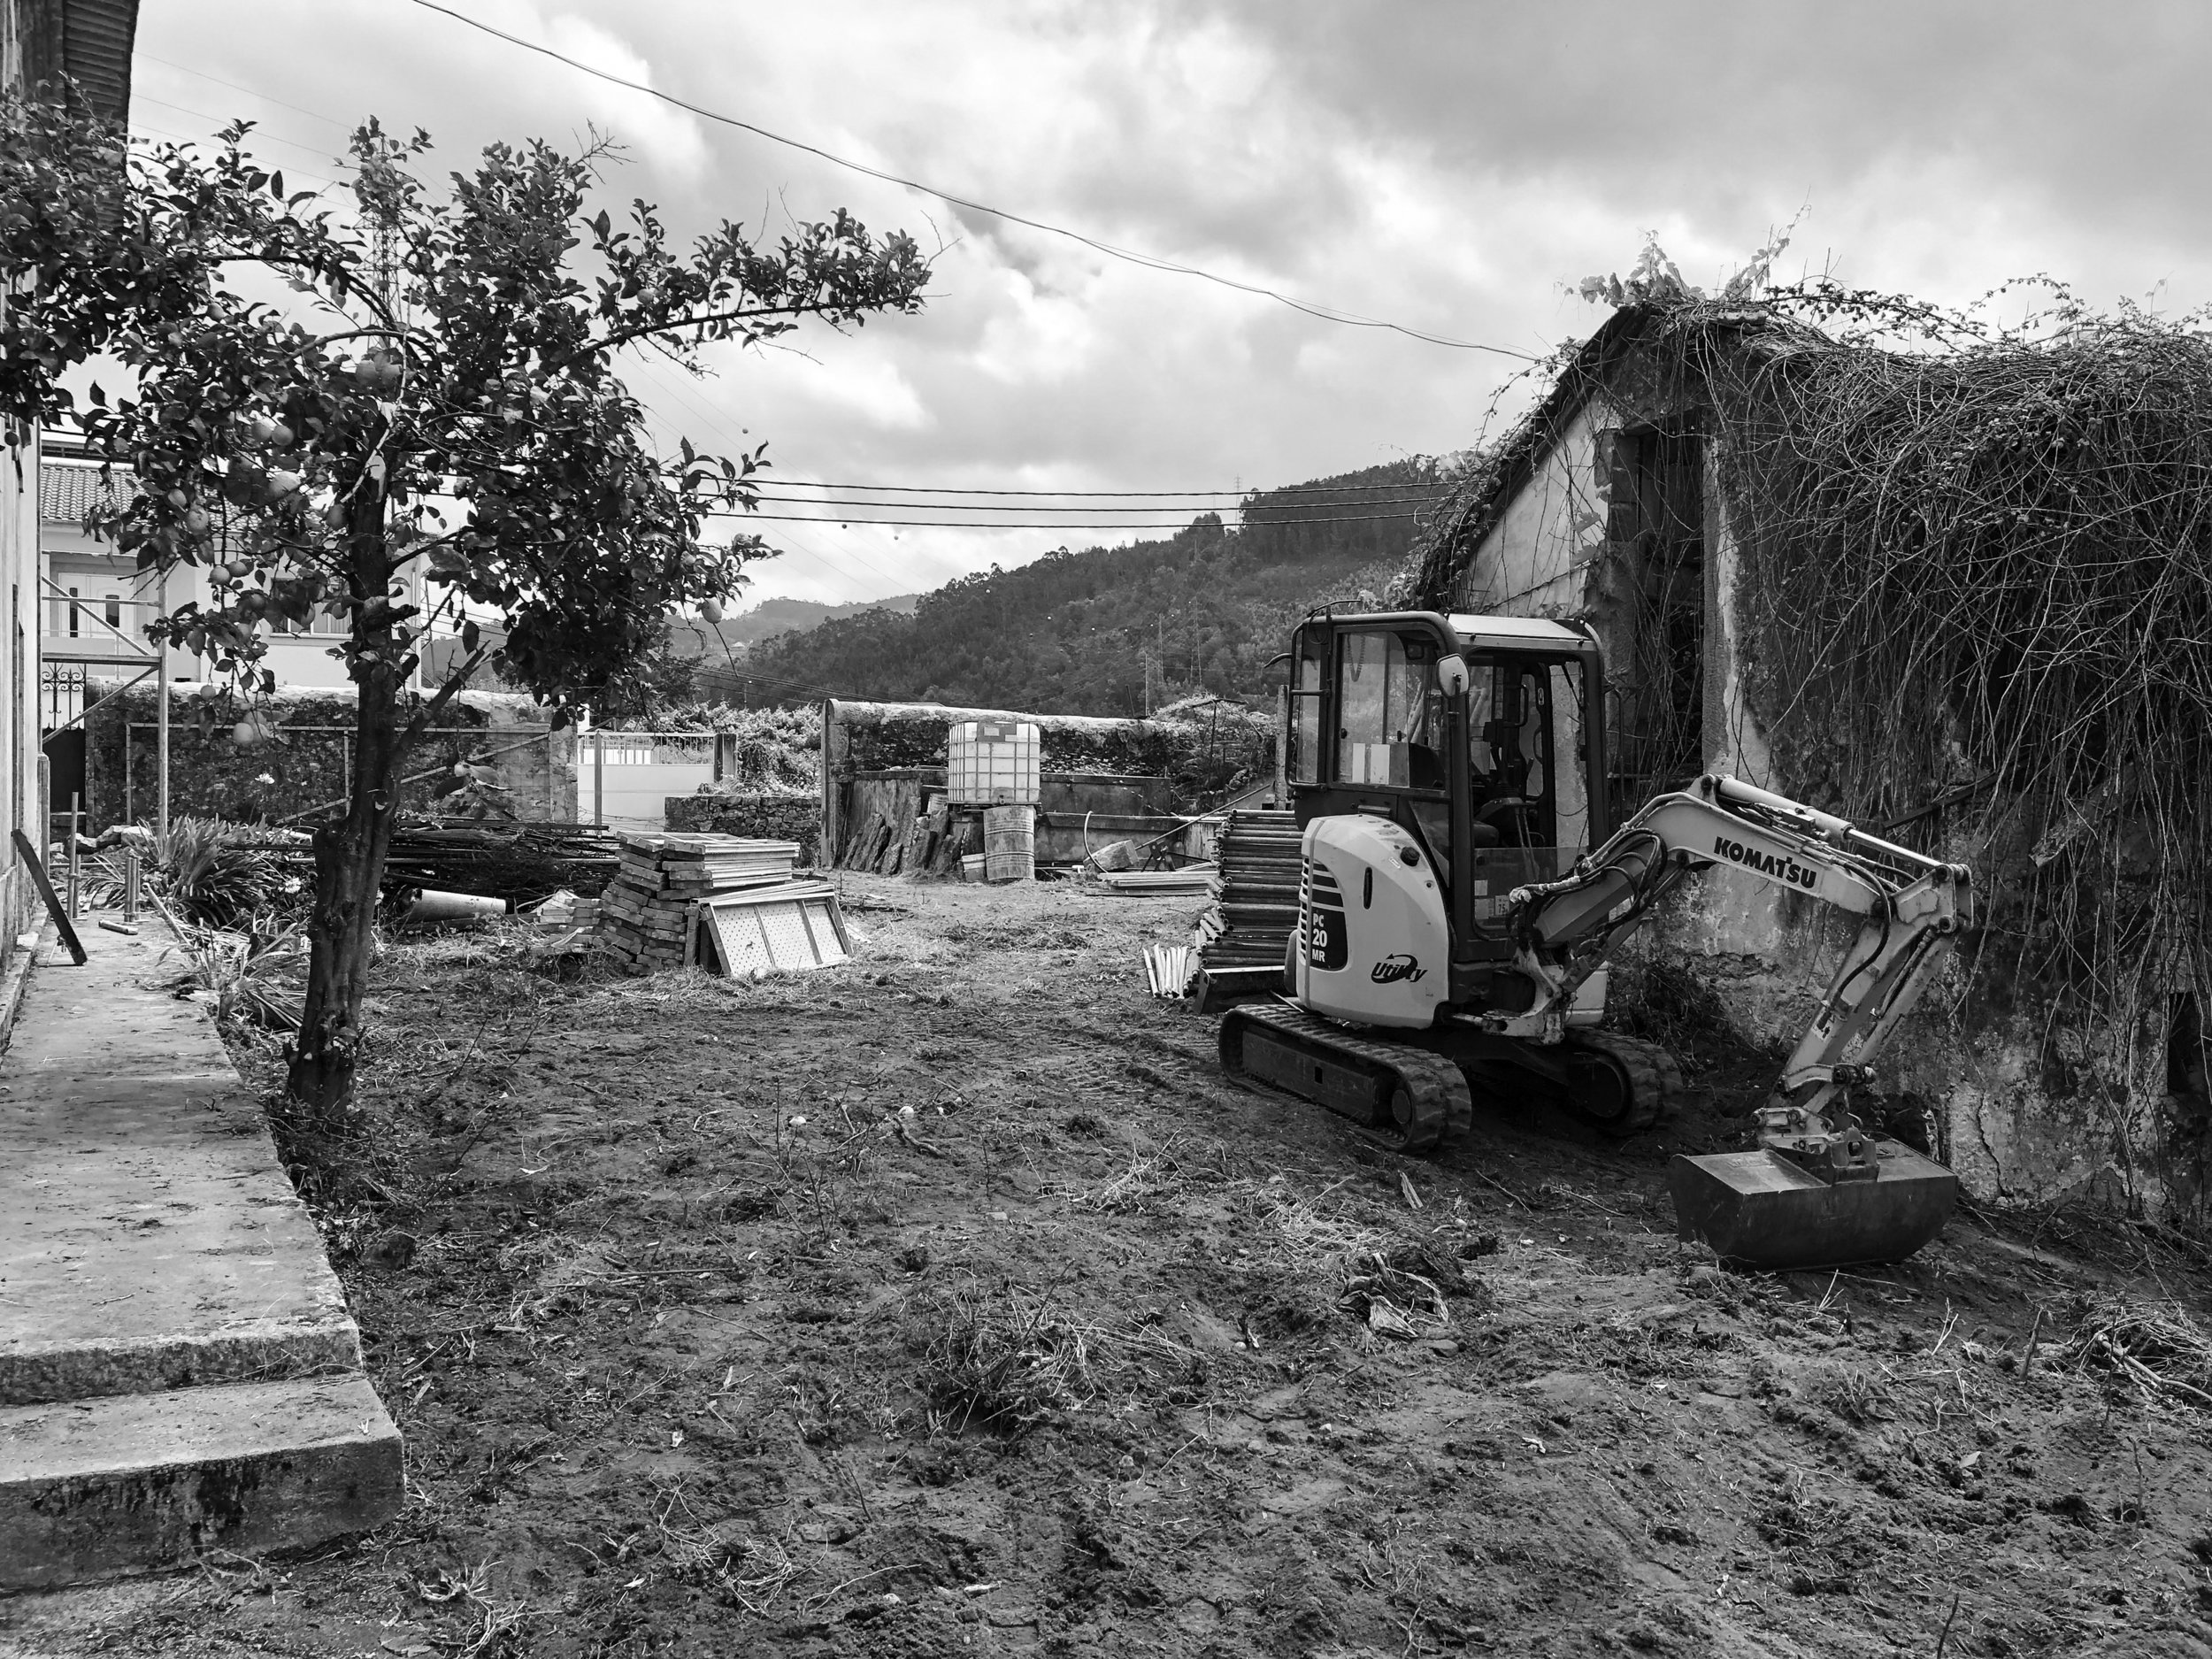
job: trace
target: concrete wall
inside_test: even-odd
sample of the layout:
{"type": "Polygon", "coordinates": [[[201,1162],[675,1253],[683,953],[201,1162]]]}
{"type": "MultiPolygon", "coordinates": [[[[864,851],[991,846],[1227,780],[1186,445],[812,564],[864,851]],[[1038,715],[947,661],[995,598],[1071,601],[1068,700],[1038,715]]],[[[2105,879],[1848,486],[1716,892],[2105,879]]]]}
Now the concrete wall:
{"type": "Polygon", "coordinates": [[[1470,565],[1459,595],[1459,607],[1473,612],[1557,618],[1583,614],[1588,608],[1605,534],[1605,503],[1597,487],[1595,434],[1617,424],[1617,418],[1603,402],[1595,400],[1572,420],[1485,538],[1470,565]]]}
{"type": "MultiPolygon", "coordinates": [[[[7,579],[10,612],[0,626],[0,685],[5,686],[5,701],[0,703],[0,824],[25,831],[40,848],[47,846],[46,810],[38,736],[40,611],[38,602],[38,443],[35,431],[19,426],[16,446],[0,455],[0,566],[7,579]]],[[[17,936],[35,925],[38,901],[12,838],[0,849],[0,964],[12,964],[17,936]]],[[[24,81],[25,20],[18,0],[0,2],[0,85],[19,91],[24,81]]]]}
{"type": "MultiPolygon", "coordinates": [[[[0,625],[0,682],[6,689],[0,704],[0,819],[10,831],[21,830],[42,849],[48,846],[49,832],[38,718],[40,623],[36,493],[37,436],[23,428],[18,447],[0,457],[0,566],[6,573],[9,614],[0,625]]],[[[35,926],[42,909],[12,838],[0,853],[0,962],[12,956],[16,936],[35,926]]]]}

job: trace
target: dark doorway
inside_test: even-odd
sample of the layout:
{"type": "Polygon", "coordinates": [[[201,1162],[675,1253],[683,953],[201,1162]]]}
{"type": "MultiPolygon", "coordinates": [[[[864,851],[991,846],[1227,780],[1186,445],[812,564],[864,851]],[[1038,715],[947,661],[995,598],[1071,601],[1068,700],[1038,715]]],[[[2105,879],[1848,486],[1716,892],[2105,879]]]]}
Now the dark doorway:
{"type": "Polygon", "coordinates": [[[1705,557],[1702,442],[1697,432],[1683,426],[1635,428],[1600,434],[1596,460],[1606,504],[1609,588],[1616,612],[1608,643],[1614,797],[1629,811],[1656,793],[1683,786],[1702,770],[1706,758],[1703,730],[1705,557]]]}
{"type": "MultiPolygon", "coordinates": [[[[44,751],[49,763],[50,785],[50,810],[57,813],[66,813],[77,799],[87,795],[86,734],[81,724],[51,734],[45,741],[44,751]]],[[[88,810],[88,798],[81,803],[88,810]]]]}

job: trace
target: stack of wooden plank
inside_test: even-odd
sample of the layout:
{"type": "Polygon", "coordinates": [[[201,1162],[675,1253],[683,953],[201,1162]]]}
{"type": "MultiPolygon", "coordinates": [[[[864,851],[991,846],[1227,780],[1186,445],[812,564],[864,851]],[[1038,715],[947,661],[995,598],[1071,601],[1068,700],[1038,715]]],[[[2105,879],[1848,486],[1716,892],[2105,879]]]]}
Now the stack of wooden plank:
{"type": "Polygon", "coordinates": [[[616,836],[606,830],[579,825],[420,819],[403,823],[394,830],[383,879],[387,887],[403,886],[504,898],[519,906],[534,903],[565,887],[585,897],[596,894],[615,873],[618,852],[616,836]]]}
{"type": "Polygon", "coordinates": [[[1204,1007],[1237,995],[1278,989],[1289,935],[1298,921],[1302,835],[1294,813],[1286,810],[1240,810],[1231,812],[1220,842],[1217,872],[1210,887],[1216,902],[1200,922],[1195,935],[1201,966],[1198,991],[1204,1007]]]}
{"type": "Polygon", "coordinates": [[[620,850],[618,871],[600,896],[600,937],[617,959],[641,972],[681,965],[687,960],[698,902],[719,895],[791,882],[799,849],[795,843],[708,834],[652,834],[623,833],[618,836],[620,850]]]}
{"type": "Polygon", "coordinates": [[[1141,870],[1101,872],[1098,879],[1112,891],[1143,896],[1169,896],[1210,893],[1217,872],[1213,866],[1193,864],[1175,869],[1156,871],[1141,870]]]}

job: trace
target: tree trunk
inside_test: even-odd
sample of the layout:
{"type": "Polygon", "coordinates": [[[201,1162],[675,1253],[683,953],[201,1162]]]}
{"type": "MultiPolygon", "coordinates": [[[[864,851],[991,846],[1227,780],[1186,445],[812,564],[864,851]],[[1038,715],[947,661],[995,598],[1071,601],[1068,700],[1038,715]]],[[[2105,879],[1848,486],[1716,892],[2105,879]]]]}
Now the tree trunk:
{"type": "Polygon", "coordinates": [[[373,598],[355,613],[355,642],[363,649],[348,803],[343,817],[319,823],[312,832],[317,887],[309,924],[311,962],[301,1027],[288,1055],[288,1095],[320,1125],[334,1132],[344,1125],[362,1035],[361,1013],[373,955],[380,882],[399,807],[400,764],[406,746],[397,664],[407,653],[396,646],[386,587],[383,496],[363,489],[348,534],[354,581],[373,598]]]}
{"type": "Polygon", "coordinates": [[[311,962],[302,1025],[290,1057],[287,1091],[294,1101],[335,1129],[350,1097],[382,876],[396,814],[400,730],[396,674],[380,663],[361,684],[349,803],[343,818],[318,824],[313,833],[317,891],[309,925],[311,962]]]}

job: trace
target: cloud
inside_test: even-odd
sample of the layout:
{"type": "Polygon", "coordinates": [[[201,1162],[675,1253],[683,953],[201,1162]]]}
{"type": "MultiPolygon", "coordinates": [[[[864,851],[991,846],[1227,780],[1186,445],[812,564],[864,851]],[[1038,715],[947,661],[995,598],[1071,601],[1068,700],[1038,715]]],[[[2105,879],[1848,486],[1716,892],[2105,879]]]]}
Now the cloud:
{"type": "MultiPolygon", "coordinates": [[[[676,179],[687,181],[697,178],[707,164],[709,151],[697,118],[651,96],[595,79],[570,75],[575,96],[590,118],[626,150],[627,159],[669,170],[676,179]]],[[[518,14],[519,27],[507,26],[510,33],[540,41],[568,57],[642,86],[656,84],[651,64],[607,28],[572,13],[556,14],[533,27],[534,7],[509,5],[487,10],[518,14]]]]}
{"type": "MultiPolygon", "coordinates": [[[[2009,275],[2049,269],[2097,298],[2141,294],[2170,276],[2171,307],[2212,300],[2200,188],[2212,150],[2196,92],[2212,53],[2212,13],[2197,7],[1785,1],[1535,7],[1498,0],[1160,0],[968,8],[841,0],[767,11],[717,4],[638,8],[607,0],[486,0],[472,14],[616,72],[877,168],[1112,243],[1437,334],[1538,353],[1601,320],[1569,288],[1580,276],[1627,266],[1652,229],[1694,282],[1717,282],[1802,205],[1811,210],[1788,258],[1871,286],[1963,303],[2009,275]]],[[[731,353],[718,380],[689,384],[661,365],[628,369],[662,431],[723,449],[764,441],[784,472],[850,481],[1106,490],[1268,485],[1470,442],[1516,361],[1331,325],[1196,279],[1149,271],[628,94],[397,0],[205,0],[142,12],[142,48],[187,70],[140,66],[151,96],[214,113],[257,112],[287,171],[343,143],[340,128],[373,108],[395,127],[429,127],[449,167],[486,142],[611,127],[632,148],[607,180],[613,207],[641,195],[685,237],[729,216],[772,227],[849,205],[872,227],[949,236],[924,316],[792,337],[808,357],[731,353]],[[288,110],[194,80],[192,71],[256,88],[288,110]]],[[[1090,535],[800,528],[760,588],[836,599],[899,591],[1090,535]]],[[[174,129],[192,118],[148,105],[145,119],[174,129]]]]}

